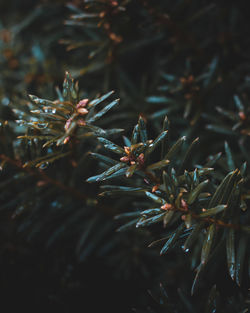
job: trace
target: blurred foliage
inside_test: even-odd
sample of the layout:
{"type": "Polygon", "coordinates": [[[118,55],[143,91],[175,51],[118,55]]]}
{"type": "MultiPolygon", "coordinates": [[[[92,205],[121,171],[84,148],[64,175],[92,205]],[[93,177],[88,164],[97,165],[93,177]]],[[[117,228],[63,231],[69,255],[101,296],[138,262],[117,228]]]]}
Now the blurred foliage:
{"type": "Polygon", "coordinates": [[[249,74],[250,62],[249,21],[246,2],[216,2],[180,0],[174,2],[167,0],[90,0],[24,1],[0,1],[0,183],[1,285],[3,299],[12,313],[18,308],[39,312],[49,311],[74,312],[108,310],[112,312],[184,312],[248,312],[249,304],[250,259],[249,168],[249,74]]]}

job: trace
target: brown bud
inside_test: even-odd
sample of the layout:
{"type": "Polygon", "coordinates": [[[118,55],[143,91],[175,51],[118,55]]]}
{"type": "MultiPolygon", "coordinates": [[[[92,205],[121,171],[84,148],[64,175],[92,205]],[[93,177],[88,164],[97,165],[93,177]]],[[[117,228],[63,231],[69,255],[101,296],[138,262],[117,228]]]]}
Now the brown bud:
{"type": "Polygon", "coordinates": [[[64,140],[63,143],[66,144],[69,142],[70,138],[68,135],[64,140]]]}
{"type": "Polygon", "coordinates": [[[157,185],[153,186],[152,191],[153,192],[155,192],[157,189],[158,191],[159,185],[158,183],[157,185]]]}
{"type": "Polygon", "coordinates": [[[49,183],[47,183],[47,182],[43,180],[38,180],[40,181],[37,181],[36,185],[37,187],[41,187],[49,183]]]}
{"type": "Polygon", "coordinates": [[[187,80],[185,77],[182,77],[181,76],[180,81],[183,85],[186,84],[187,80]]]}
{"type": "Polygon", "coordinates": [[[116,34],[112,32],[112,33],[109,34],[110,39],[115,42],[118,43],[120,43],[122,41],[122,37],[118,35],[116,35],[116,34]]]}
{"type": "Polygon", "coordinates": [[[111,5],[114,6],[118,6],[118,2],[116,1],[111,1],[111,5]]]}
{"type": "Polygon", "coordinates": [[[130,147],[124,146],[125,153],[128,155],[130,154],[130,147]]]}
{"type": "Polygon", "coordinates": [[[0,38],[6,43],[10,42],[11,40],[12,35],[10,30],[6,29],[3,29],[0,33],[0,38]]]}
{"type": "Polygon", "coordinates": [[[74,166],[76,169],[77,166],[77,162],[75,160],[71,160],[71,164],[73,168],[74,166]]]}
{"type": "Polygon", "coordinates": [[[107,23],[103,23],[105,24],[103,25],[106,30],[110,29],[110,24],[106,22],[107,23]]]}
{"type": "Polygon", "coordinates": [[[161,205],[161,209],[166,210],[167,210],[167,211],[172,209],[173,208],[172,204],[167,203],[165,204],[162,206],[161,205]]]}
{"type": "Polygon", "coordinates": [[[105,13],[107,12],[103,11],[101,13],[100,11],[99,17],[102,18],[107,14],[105,13]]]}

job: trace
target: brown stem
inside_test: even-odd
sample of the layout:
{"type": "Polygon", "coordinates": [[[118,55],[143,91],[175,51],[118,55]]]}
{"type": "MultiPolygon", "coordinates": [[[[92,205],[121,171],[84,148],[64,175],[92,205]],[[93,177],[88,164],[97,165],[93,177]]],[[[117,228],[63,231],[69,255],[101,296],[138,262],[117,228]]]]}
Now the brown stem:
{"type": "Polygon", "coordinates": [[[199,215],[195,213],[190,211],[189,208],[187,211],[187,208],[181,208],[183,207],[178,208],[174,206],[173,206],[167,210],[172,210],[182,212],[186,214],[190,214],[192,218],[196,219],[197,220],[201,220],[210,224],[215,224],[218,226],[228,228],[232,228],[236,230],[240,230],[241,228],[241,226],[237,224],[228,223],[222,222],[224,221],[213,219],[215,218],[207,217],[203,218],[199,216],[199,215]]]}

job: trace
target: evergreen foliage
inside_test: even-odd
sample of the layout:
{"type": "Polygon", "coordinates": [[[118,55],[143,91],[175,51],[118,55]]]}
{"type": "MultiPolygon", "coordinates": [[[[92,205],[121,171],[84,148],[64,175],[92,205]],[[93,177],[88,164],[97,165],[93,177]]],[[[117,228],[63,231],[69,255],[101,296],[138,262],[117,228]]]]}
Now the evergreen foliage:
{"type": "Polygon", "coordinates": [[[27,1],[23,6],[16,0],[0,3],[0,10],[5,13],[0,18],[0,203],[1,263],[3,271],[1,289],[10,312],[14,312],[17,304],[27,311],[96,312],[102,310],[125,312],[159,312],[182,313],[212,312],[247,313],[250,305],[250,232],[249,137],[250,133],[249,90],[249,23],[244,1],[210,3],[206,1],[124,0],[27,1]]]}

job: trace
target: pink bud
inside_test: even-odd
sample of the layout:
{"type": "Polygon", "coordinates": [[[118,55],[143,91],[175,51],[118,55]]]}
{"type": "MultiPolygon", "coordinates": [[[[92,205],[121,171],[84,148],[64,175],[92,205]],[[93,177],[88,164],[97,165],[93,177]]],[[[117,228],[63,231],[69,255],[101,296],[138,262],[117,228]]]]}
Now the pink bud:
{"type": "Polygon", "coordinates": [[[245,121],[247,118],[244,112],[240,111],[242,112],[239,112],[239,116],[242,121],[245,121]]]}
{"type": "Polygon", "coordinates": [[[43,180],[40,180],[35,184],[39,187],[41,187],[47,184],[47,182],[43,180]]]}
{"type": "Polygon", "coordinates": [[[186,210],[187,211],[188,211],[188,207],[186,201],[183,199],[181,199],[181,202],[182,208],[186,210]]]}
{"type": "Polygon", "coordinates": [[[161,209],[165,210],[169,210],[173,209],[173,208],[172,204],[168,203],[164,204],[162,207],[161,205],[161,209]]]}
{"type": "Polygon", "coordinates": [[[69,142],[70,138],[68,135],[64,140],[63,143],[66,144],[69,142]]]}
{"type": "Polygon", "coordinates": [[[122,162],[128,162],[129,161],[129,157],[125,156],[123,157],[121,157],[120,160],[122,162]]]}
{"type": "Polygon", "coordinates": [[[78,125],[81,126],[85,126],[86,124],[86,123],[83,119],[79,119],[77,122],[78,125]]]}
{"type": "Polygon", "coordinates": [[[81,108],[85,107],[89,100],[87,99],[83,99],[77,104],[76,108],[79,109],[77,108],[81,108]]]}
{"type": "Polygon", "coordinates": [[[67,131],[70,126],[71,122],[72,122],[72,118],[69,118],[66,122],[64,127],[66,131],[67,131]]]}
{"type": "Polygon", "coordinates": [[[88,110],[84,108],[81,107],[77,109],[77,112],[81,115],[86,115],[88,112],[88,110]]]}
{"type": "Polygon", "coordinates": [[[144,164],[144,155],[142,152],[138,157],[137,159],[138,161],[141,165],[144,164]]]}

